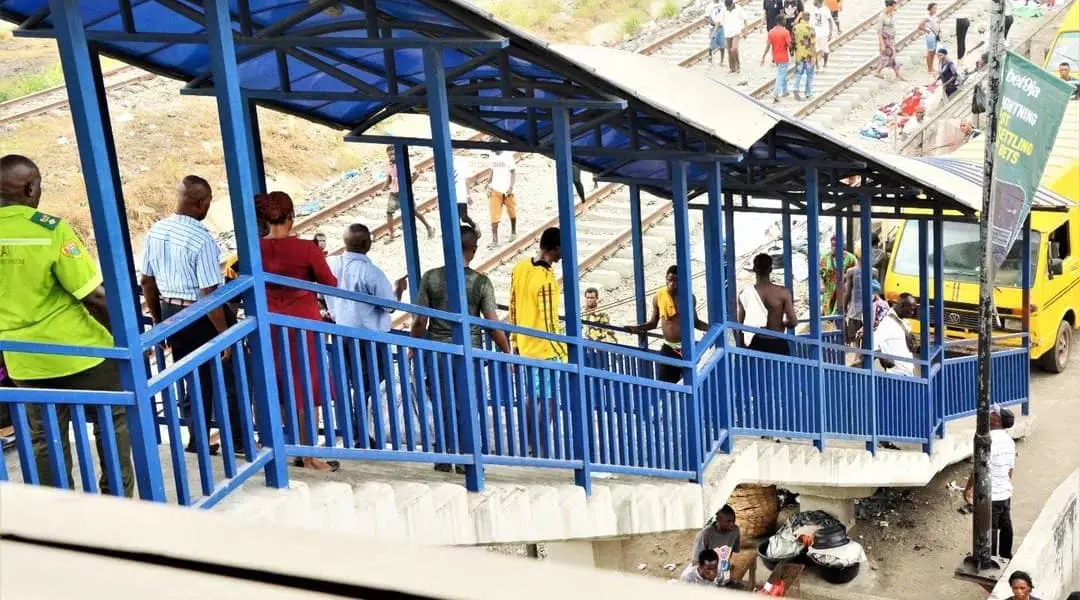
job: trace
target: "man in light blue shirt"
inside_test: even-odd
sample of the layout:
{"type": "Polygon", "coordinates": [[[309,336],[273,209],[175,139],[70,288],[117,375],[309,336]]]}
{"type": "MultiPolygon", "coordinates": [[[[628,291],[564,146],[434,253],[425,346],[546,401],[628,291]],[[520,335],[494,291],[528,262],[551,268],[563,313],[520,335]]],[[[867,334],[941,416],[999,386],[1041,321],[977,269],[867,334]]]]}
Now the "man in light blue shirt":
{"type": "MultiPolygon", "coordinates": [[[[377,298],[394,301],[400,300],[406,284],[404,276],[392,287],[387,275],[366,256],[372,245],[371,232],[366,225],[356,223],[348,226],[344,238],[346,251],[333,268],[337,277],[339,289],[366,294],[377,298]]],[[[364,302],[328,297],[327,304],[336,324],[385,333],[391,330],[391,308],[364,302]]],[[[371,361],[376,367],[376,374],[369,374],[368,353],[373,346],[361,340],[360,347],[360,374],[352,373],[351,344],[345,346],[347,367],[350,371],[351,385],[357,389],[362,389],[369,405],[372,393],[386,377],[386,371],[393,366],[385,363],[382,352],[375,351],[371,361]]],[[[357,411],[360,407],[354,407],[354,425],[356,437],[356,447],[374,449],[381,447],[370,435],[366,436],[361,435],[361,428],[366,428],[366,419],[361,419],[357,411]]]]}

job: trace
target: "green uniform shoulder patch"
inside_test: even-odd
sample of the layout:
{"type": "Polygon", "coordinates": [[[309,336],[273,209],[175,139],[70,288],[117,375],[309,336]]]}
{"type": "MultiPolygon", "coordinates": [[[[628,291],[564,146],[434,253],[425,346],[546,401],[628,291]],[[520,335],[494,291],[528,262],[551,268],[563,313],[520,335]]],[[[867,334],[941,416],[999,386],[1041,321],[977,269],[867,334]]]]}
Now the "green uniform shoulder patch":
{"type": "Polygon", "coordinates": [[[56,229],[56,227],[60,224],[61,220],[60,218],[40,212],[35,212],[32,216],[30,220],[34,223],[43,227],[51,231],[56,229]]]}

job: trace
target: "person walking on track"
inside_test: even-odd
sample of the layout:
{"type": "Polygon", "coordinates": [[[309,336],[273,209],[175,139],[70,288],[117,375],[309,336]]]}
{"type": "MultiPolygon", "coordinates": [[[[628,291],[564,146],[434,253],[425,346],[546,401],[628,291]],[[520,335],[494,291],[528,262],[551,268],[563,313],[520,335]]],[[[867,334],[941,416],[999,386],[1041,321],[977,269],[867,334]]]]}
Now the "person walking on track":
{"type": "Polygon", "coordinates": [[[511,228],[510,239],[516,238],[517,209],[515,196],[516,170],[515,158],[511,151],[498,151],[492,155],[491,168],[492,172],[489,184],[489,202],[492,238],[488,247],[496,247],[498,243],[498,230],[502,217],[502,212],[505,207],[511,228]]]}

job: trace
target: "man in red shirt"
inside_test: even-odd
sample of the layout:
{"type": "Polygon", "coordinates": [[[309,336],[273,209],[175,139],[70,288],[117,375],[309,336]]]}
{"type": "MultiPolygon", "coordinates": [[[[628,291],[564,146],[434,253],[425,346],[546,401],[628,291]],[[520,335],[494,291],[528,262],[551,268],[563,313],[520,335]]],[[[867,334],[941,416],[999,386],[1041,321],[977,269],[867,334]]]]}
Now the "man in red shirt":
{"type": "Polygon", "coordinates": [[[764,66],[766,57],[772,52],[772,60],[776,67],[776,78],[773,93],[774,103],[778,102],[781,95],[786,96],[790,94],[787,88],[787,78],[790,59],[789,48],[793,42],[790,32],[781,24],[777,24],[768,32],[766,45],[760,62],[764,66]]]}

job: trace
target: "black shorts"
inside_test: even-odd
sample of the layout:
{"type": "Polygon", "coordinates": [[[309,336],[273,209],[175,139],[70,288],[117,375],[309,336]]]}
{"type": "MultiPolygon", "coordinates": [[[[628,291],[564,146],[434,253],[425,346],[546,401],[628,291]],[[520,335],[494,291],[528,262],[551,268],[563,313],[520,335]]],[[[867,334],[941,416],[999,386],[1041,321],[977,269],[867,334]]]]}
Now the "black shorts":
{"type": "Polygon", "coordinates": [[[792,354],[789,341],[785,339],[766,336],[759,334],[755,334],[748,347],[749,349],[761,352],[789,356],[792,354]]]}
{"type": "MultiPolygon", "coordinates": [[[[682,367],[661,363],[657,363],[657,379],[669,383],[677,383],[682,379],[683,371],[682,367]]],[[[674,348],[665,343],[661,347],[660,352],[662,356],[679,359],[683,358],[682,353],[674,348]]]]}
{"type": "Polygon", "coordinates": [[[836,11],[831,11],[830,10],[833,21],[838,23],[839,17],[839,12],[838,10],[836,11]]]}

